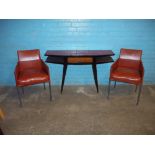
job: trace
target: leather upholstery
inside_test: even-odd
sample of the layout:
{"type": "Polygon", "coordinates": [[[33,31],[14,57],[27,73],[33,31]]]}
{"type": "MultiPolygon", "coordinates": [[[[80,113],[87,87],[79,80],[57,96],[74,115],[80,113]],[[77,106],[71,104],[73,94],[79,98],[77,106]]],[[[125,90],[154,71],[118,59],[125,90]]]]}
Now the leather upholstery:
{"type": "Polygon", "coordinates": [[[40,51],[37,49],[33,50],[22,50],[17,51],[18,57],[18,62],[15,69],[15,74],[16,86],[26,86],[41,83],[48,82],[50,79],[49,69],[47,65],[42,61],[40,55],[40,51]]]}
{"type": "Polygon", "coordinates": [[[138,85],[142,83],[143,81],[144,73],[144,69],[143,64],[141,59],[142,53],[142,51],[141,50],[125,49],[121,49],[120,54],[120,55],[119,59],[116,60],[111,67],[110,75],[110,79],[114,81],[124,82],[133,84],[138,85]]]}
{"type": "Polygon", "coordinates": [[[40,51],[37,49],[33,50],[22,50],[24,51],[20,50],[17,51],[18,55],[18,59],[20,62],[25,61],[40,60],[41,59],[40,56],[40,51]]]}

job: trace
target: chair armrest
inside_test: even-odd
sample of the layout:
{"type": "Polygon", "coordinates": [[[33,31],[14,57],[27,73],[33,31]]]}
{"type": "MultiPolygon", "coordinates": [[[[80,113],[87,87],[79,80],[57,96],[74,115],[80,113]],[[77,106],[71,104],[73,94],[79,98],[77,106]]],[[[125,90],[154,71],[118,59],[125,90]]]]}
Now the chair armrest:
{"type": "Polygon", "coordinates": [[[142,78],[143,80],[144,74],[144,67],[142,61],[140,61],[140,65],[139,70],[142,78]]]}
{"type": "Polygon", "coordinates": [[[20,71],[19,66],[19,61],[16,66],[14,71],[15,79],[16,81],[18,76],[19,74],[19,69],[20,71]]]}
{"type": "Polygon", "coordinates": [[[118,65],[119,59],[117,59],[112,65],[110,71],[111,72],[112,72],[116,69],[118,65]]]}
{"type": "Polygon", "coordinates": [[[49,68],[41,58],[41,60],[42,66],[45,72],[49,75],[49,68]]]}

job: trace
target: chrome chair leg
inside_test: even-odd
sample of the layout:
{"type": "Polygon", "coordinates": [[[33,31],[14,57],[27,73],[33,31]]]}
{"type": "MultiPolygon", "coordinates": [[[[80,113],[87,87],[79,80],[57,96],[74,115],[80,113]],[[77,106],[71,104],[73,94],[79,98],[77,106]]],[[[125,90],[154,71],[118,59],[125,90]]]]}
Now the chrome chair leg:
{"type": "Polygon", "coordinates": [[[52,101],[52,97],[51,88],[51,82],[49,80],[49,89],[50,97],[50,101],[52,101]]]}
{"type": "Polygon", "coordinates": [[[24,87],[22,87],[22,92],[24,95],[24,87]]]}
{"type": "Polygon", "coordinates": [[[135,93],[137,91],[137,87],[138,87],[136,84],[135,93]]]}
{"type": "Polygon", "coordinates": [[[107,98],[109,99],[110,92],[110,88],[111,80],[109,79],[108,91],[108,95],[107,98]]]}
{"type": "Polygon", "coordinates": [[[44,87],[44,91],[46,88],[45,83],[43,83],[44,87]]]}
{"type": "Polygon", "coordinates": [[[115,80],[114,87],[115,89],[116,86],[116,82],[115,80]]]}
{"type": "Polygon", "coordinates": [[[16,85],[17,95],[18,93],[19,103],[20,103],[19,106],[22,107],[22,102],[19,90],[17,86],[16,85]]]}
{"type": "Polygon", "coordinates": [[[142,88],[142,84],[140,84],[139,89],[137,100],[137,101],[136,105],[140,104],[139,103],[141,92],[142,88]]]}

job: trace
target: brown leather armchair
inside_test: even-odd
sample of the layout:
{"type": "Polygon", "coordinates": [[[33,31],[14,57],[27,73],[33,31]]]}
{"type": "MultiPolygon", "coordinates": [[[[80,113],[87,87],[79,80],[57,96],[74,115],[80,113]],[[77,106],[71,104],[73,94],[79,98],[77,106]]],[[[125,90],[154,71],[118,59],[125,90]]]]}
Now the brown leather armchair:
{"type": "Polygon", "coordinates": [[[120,57],[112,64],[110,72],[109,84],[108,91],[108,99],[109,97],[110,91],[110,87],[111,81],[115,81],[114,88],[116,85],[116,81],[121,82],[123,82],[136,85],[136,87],[135,91],[137,90],[137,86],[139,86],[139,89],[137,101],[137,105],[138,105],[141,92],[142,84],[143,84],[144,70],[143,64],[141,58],[142,54],[142,50],[127,49],[123,49],[123,47],[120,51],[120,57]]]}
{"type": "Polygon", "coordinates": [[[18,62],[15,68],[14,74],[15,76],[16,86],[19,99],[20,103],[21,106],[22,104],[20,93],[18,88],[21,87],[24,94],[24,86],[27,86],[42,83],[44,84],[44,90],[45,88],[45,83],[48,82],[49,84],[50,100],[52,100],[51,89],[50,74],[48,66],[47,66],[41,58],[40,55],[40,50],[36,49],[32,50],[19,50],[17,51],[18,57],[18,62]]]}

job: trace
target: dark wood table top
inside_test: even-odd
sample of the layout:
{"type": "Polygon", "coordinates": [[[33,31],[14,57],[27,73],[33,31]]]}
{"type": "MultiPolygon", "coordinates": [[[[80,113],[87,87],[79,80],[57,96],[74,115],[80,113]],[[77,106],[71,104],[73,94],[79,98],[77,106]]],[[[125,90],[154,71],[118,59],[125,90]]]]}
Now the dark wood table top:
{"type": "Polygon", "coordinates": [[[86,55],[86,57],[90,56],[92,57],[107,56],[113,56],[114,54],[112,50],[47,50],[45,54],[45,56],[56,56],[60,57],[58,56],[63,57],[78,57],[82,56],[80,57],[85,57],[86,55]]]}

